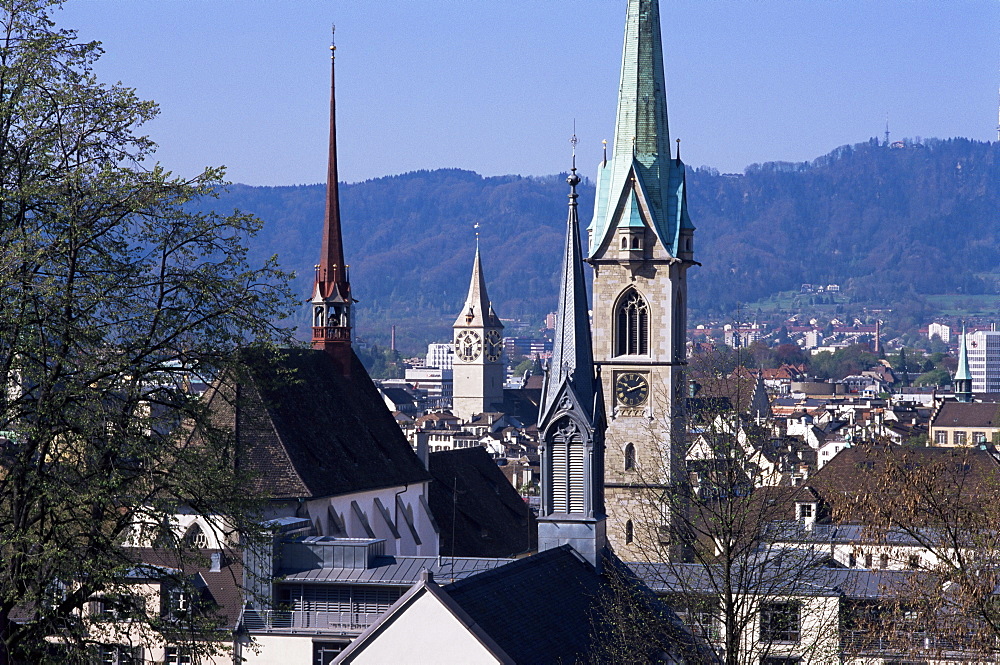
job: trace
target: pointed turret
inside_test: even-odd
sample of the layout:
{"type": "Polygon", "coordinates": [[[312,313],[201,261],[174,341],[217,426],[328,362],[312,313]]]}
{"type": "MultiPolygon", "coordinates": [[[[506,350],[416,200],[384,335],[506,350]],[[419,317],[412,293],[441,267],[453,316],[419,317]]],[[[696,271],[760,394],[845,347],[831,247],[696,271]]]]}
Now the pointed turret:
{"type": "Polygon", "coordinates": [[[679,154],[673,160],[670,149],[658,3],[654,0],[629,0],[624,41],[613,156],[600,164],[597,181],[597,203],[591,225],[589,256],[593,257],[618,229],[650,228],[671,257],[691,261],[693,227],[686,208],[684,167],[679,154]]]}
{"type": "Polygon", "coordinates": [[[331,45],[330,129],[325,213],[320,262],[317,264],[312,299],[313,310],[312,341],[313,348],[326,351],[335,359],[343,375],[349,375],[351,362],[351,312],[352,298],[342,241],[339,198],[336,139],[335,86],[335,46],[331,45]]]}
{"type": "Polygon", "coordinates": [[[493,310],[487,291],[482,269],[479,245],[477,239],[477,245],[469,291],[462,311],[456,319],[455,326],[470,327],[503,327],[493,310]]]}
{"type": "Polygon", "coordinates": [[[576,186],[580,183],[574,164],[570,178],[569,211],[561,277],[552,363],[545,380],[539,419],[542,490],[538,537],[540,551],[568,544],[600,570],[607,545],[606,522],[604,502],[604,402],[593,360],[588,304],[579,237],[576,186]]]}
{"type": "Polygon", "coordinates": [[[965,326],[963,325],[962,335],[960,344],[958,365],[953,380],[955,396],[959,402],[972,402],[972,377],[969,367],[965,326]]]}
{"type": "MultiPolygon", "coordinates": [[[[553,354],[545,388],[540,406],[540,417],[544,418],[567,385],[581,402],[589,408],[593,406],[596,383],[593,376],[594,368],[589,313],[589,300],[587,295],[579,237],[578,208],[576,187],[581,181],[574,164],[571,174],[567,180],[571,187],[565,247],[563,257],[559,297],[553,343],[553,354]]],[[[588,417],[592,418],[596,415],[593,409],[589,409],[588,417]]]]}

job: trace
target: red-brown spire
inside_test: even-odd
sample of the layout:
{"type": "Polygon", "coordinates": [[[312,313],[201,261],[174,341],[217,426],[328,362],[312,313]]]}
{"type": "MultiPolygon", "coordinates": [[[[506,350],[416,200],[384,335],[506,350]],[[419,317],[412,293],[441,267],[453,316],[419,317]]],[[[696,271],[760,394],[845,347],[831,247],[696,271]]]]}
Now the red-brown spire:
{"type": "Polygon", "coordinates": [[[329,290],[324,293],[325,298],[332,295],[332,286],[337,285],[343,297],[348,287],[340,223],[337,153],[335,85],[335,46],[331,46],[331,72],[329,148],[326,197],[322,246],[320,261],[320,273],[316,279],[323,281],[329,290]]]}
{"type": "Polygon", "coordinates": [[[324,350],[333,356],[345,376],[350,374],[351,356],[351,296],[348,272],[344,257],[340,217],[336,140],[335,80],[335,46],[331,45],[330,129],[325,215],[320,261],[317,265],[312,301],[313,307],[312,344],[314,348],[324,350]]]}

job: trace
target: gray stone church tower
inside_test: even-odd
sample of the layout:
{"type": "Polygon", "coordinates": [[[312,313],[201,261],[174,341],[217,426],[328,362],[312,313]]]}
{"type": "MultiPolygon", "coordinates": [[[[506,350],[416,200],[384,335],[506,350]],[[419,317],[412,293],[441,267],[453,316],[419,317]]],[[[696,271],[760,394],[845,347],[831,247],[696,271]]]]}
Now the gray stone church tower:
{"type": "Polygon", "coordinates": [[[503,349],[503,325],[493,310],[487,292],[481,264],[478,240],[470,286],[463,309],[453,326],[454,359],[453,364],[453,414],[468,422],[477,414],[498,409],[503,401],[503,384],[505,369],[502,361],[503,349]]]}
{"type": "Polygon", "coordinates": [[[590,227],[588,260],[594,268],[593,330],[594,358],[602,369],[605,406],[609,421],[606,436],[606,497],[609,519],[608,534],[617,554],[628,560],[643,559],[669,532],[669,511],[650,502],[682,477],[685,451],[685,423],[681,412],[685,395],[687,271],[693,264],[693,226],[687,212],[684,164],[670,153],[658,0],[628,0],[613,156],[598,167],[595,213],[590,227]]]}

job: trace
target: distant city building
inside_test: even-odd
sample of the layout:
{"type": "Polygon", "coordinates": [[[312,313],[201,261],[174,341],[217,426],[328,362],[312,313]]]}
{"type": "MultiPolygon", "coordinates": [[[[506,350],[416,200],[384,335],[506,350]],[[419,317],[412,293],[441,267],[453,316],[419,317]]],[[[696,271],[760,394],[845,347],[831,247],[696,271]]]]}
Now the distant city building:
{"type": "Polygon", "coordinates": [[[947,343],[951,341],[951,329],[949,325],[938,323],[931,323],[928,327],[928,339],[933,338],[936,334],[943,342],[947,343]]]}
{"type": "Polygon", "coordinates": [[[556,312],[550,312],[545,318],[545,330],[552,330],[555,328],[557,315],[556,312]]]}
{"type": "Polygon", "coordinates": [[[824,337],[822,331],[814,329],[807,331],[804,335],[804,347],[807,349],[813,349],[822,345],[824,337]]]}
{"type": "Polygon", "coordinates": [[[523,356],[528,358],[532,358],[537,355],[541,358],[546,358],[551,357],[552,349],[552,342],[550,339],[529,337],[505,337],[503,341],[504,343],[504,351],[507,358],[513,358],[519,356],[523,356]]]}
{"type": "Polygon", "coordinates": [[[724,334],[724,343],[732,348],[737,348],[746,347],[761,339],[765,333],[764,327],[754,324],[751,326],[747,326],[736,328],[728,328],[724,334]]]}
{"type": "Polygon", "coordinates": [[[448,369],[449,370],[453,369],[454,351],[452,343],[429,343],[424,366],[432,368],[448,369]]]}
{"type": "Polygon", "coordinates": [[[972,393],[995,393],[1000,392],[1000,331],[978,331],[968,334],[967,338],[968,368],[972,378],[972,393]]]}
{"type": "Polygon", "coordinates": [[[453,394],[453,373],[452,369],[430,368],[411,368],[405,370],[405,380],[416,389],[426,391],[429,398],[451,398],[453,394]]]}

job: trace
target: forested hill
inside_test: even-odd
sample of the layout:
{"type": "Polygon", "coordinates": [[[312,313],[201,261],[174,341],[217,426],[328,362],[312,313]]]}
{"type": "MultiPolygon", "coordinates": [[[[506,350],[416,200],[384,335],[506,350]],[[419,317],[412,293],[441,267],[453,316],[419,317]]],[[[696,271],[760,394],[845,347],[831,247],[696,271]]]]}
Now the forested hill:
{"type": "MultiPolygon", "coordinates": [[[[873,142],[842,147],[811,162],[752,165],[742,174],[720,174],[710,167],[688,170],[688,203],[696,230],[696,257],[704,266],[691,270],[691,314],[731,315],[737,305],[806,283],[838,283],[855,299],[889,306],[916,293],[997,293],[1000,278],[1000,143],[932,139],[891,149],[873,142]]],[[[341,186],[345,247],[358,306],[358,333],[384,343],[394,322],[402,349],[415,350],[429,339],[445,339],[466,293],[475,245],[474,224],[478,223],[489,293],[500,316],[539,320],[554,307],[568,190],[564,176],[484,178],[472,172],[450,169],[416,172],[341,186]]],[[[212,206],[221,211],[236,208],[257,214],[267,222],[254,246],[259,255],[277,253],[282,265],[299,273],[297,290],[307,298],[322,225],[324,186],[258,187],[235,185],[212,206]]],[[[580,188],[580,216],[584,227],[590,222],[594,191],[586,181],[580,188]]]]}

